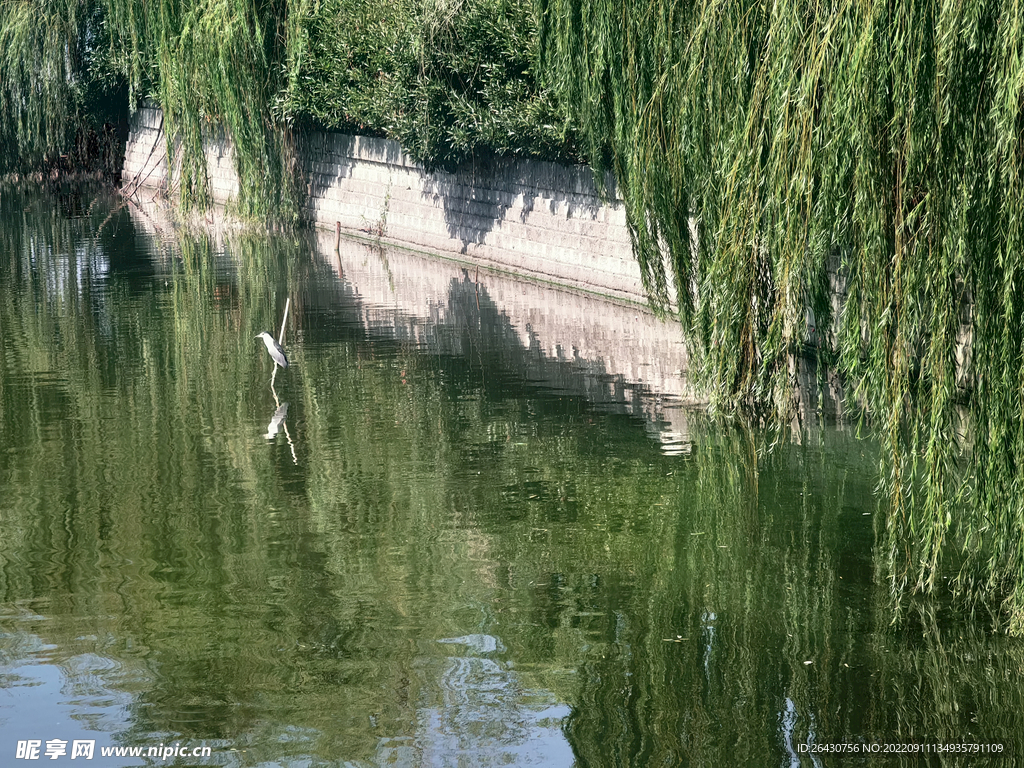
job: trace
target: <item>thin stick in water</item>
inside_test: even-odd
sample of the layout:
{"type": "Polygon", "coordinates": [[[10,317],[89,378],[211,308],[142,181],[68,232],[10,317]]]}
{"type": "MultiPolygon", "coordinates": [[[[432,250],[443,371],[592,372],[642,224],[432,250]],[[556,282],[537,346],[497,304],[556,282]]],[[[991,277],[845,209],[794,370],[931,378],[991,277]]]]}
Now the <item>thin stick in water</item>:
{"type": "Polygon", "coordinates": [[[288,297],[286,301],[286,305],[282,322],[279,334],[278,343],[279,345],[283,346],[285,329],[287,320],[290,303],[290,297],[288,297]]]}

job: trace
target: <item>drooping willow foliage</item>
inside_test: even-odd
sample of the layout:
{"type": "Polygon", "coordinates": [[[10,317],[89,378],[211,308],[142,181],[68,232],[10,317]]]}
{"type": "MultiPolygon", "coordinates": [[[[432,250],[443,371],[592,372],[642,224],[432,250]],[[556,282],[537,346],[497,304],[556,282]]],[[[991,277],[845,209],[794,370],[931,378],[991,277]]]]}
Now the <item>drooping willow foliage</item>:
{"type": "Polygon", "coordinates": [[[123,113],[145,96],[155,97],[164,111],[169,150],[185,204],[204,203],[209,199],[202,139],[223,130],[233,141],[235,163],[243,192],[238,201],[239,213],[248,216],[287,215],[292,212],[287,172],[287,132],[281,104],[289,78],[300,58],[303,36],[290,33],[303,14],[304,0],[277,0],[256,3],[230,0],[6,0],[0,6],[0,168],[38,165],[42,159],[65,153],[82,127],[103,117],[102,100],[123,99],[123,113]]]}
{"type": "Polygon", "coordinates": [[[105,50],[97,49],[92,34],[100,26],[97,3],[78,0],[41,0],[30,2],[4,0],[0,5],[0,173],[57,166],[62,156],[85,153],[83,142],[91,130],[94,137],[106,120],[115,119],[111,103],[118,95],[118,85],[106,77],[105,50]]]}
{"type": "Polygon", "coordinates": [[[35,10],[28,4],[3,4],[0,8],[0,112],[6,119],[0,122],[0,139],[6,166],[11,164],[10,159],[25,155],[42,155],[53,142],[51,138],[73,104],[59,84],[69,81],[73,75],[67,70],[81,54],[77,45],[68,51],[64,43],[68,39],[77,40],[77,2],[72,2],[69,14],[55,14],[46,25],[33,23],[31,16],[35,10]],[[29,109],[12,109],[27,99],[31,102],[29,109]],[[46,77],[48,71],[56,71],[57,77],[46,77]]]}
{"type": "Polygon", "coordinates": [[[203,139],[222,130],[231,139],[241,192],[237,205],[243,217],[295,216],[289,173],[288,131],[281,100],[301,59],[304,38],[294,31],[305,10],[305,0],[268,0],[261,2],[237,0],[107,0],[106,23],[121,75],[128,81],[133,99],[139,94],[154,94],[163,110],[169,157],[177,158],[176,176],[185,206],[209,202],[203,139]]]}
{"type": "Polygon", "coordinates": [[[933,587],[944,564],[959,566],[960,594],[1001,595],[1011,631],[1024,632],[1024,119],[1024,5],[1018,0],[833,0],[697,0],[537,0],[545,68],[569,108],[595,164],[614,169],[624,195],[638,256],[652,295],[663,304],[677,291],[679,314],[701,359],[709,390],[726,400],[768,403],[779,413],[792,407],[794,362],[806,342],[817,343],[822,361],[836,364],[887,446],[882,466],[889,507],[886,544],[894,591],[933,587]]]}

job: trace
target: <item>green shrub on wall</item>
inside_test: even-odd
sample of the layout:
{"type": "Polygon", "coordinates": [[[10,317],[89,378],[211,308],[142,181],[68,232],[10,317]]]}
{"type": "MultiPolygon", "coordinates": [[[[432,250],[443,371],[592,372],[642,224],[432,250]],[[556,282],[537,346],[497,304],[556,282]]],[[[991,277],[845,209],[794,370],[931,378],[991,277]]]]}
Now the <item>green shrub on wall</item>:
{"type": "Polygon", "coordinates": [[[537,36],[532,6],[528,0],[329,0],[307,16],[303,23],[306,44],[299,73],[289,93],[288,110],[299,119],[306,118],[327,129],[380,135],[398,140],[412,156],[432,166],[450,166],[481,150],[548,158],[575,158],[572,135],[550,92],[538,88],[536,73],[537,36]]]}

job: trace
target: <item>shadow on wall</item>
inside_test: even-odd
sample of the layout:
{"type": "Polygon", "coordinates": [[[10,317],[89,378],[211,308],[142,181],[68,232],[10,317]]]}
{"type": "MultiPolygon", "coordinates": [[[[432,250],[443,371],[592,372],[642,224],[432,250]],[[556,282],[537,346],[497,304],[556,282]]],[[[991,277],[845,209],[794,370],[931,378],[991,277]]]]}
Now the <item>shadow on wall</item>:
{"type": "MultiPolygon", "coordinates": [[[[433,346],[442,353],[457,354],[479,362],[488,361],[487,367],[508,372],[521,381],[549,392],[582,398],[604,411],[627,413],[643,419],[646,409],[645,399],[658,395],[642,383],[628,381],[622,373],[608,370],[605,359],[586,359],[575,346],[568,349],[559,347],[547,353],[533,327],[516,327],[490,296],[487,288],[472,278],[464,268],[462,279],[451,278],[444,324],[433,324],[435,332],[448,338],[436,338],[433,346]]],[[[496,387],[498,397],[503,388],[500,379],[490,383],[496,387]]]]}
{"type": "MultiPolygon", "coordinates": [[[[459,165],[453,172],[437,171],[423,176],[423,196],[435,205],[439,203],[443,208],[448,235],[461,243],[461,253],[466,253],[470,245],[484,245],[488,235],[507,221],[516,221],[525,226],[534,211],[569,218],[592,220],[598,218],[602,205],[602,199],[589,169],[582,167],[570,167],[542,161],[502,157],[488,153],[475,156],[459,165]]],[[[618,194],[611,176],[605,181],[608,197],[614,200],[618,194]]]]}
{"type": "MultiPolygon", "coordinates": [[[[299,135],[296,145],[298,155],[306,160],[302,175],[305,182],[305,200],[300,201],[300,207],[305,207],[311,201],[323,198],[325,193],[344,179],[351,179],[357,162],[356,151],[357,137],[332,133],[312,132],[299,135]]],[[[401,154],[397,146],[390,152],[391,142],[379,142],[380,162],[399,162],[401,154]],[[389,158],[392,153],[395,157],[389,158]]]]}

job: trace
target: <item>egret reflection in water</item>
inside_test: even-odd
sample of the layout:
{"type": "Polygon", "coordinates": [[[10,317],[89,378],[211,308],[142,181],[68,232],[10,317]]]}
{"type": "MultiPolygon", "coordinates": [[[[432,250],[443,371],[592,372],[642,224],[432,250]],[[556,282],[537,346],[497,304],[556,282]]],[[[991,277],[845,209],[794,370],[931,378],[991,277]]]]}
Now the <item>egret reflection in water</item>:
{"type": "Polygon", "coordinates": [[[289,403],[287,401],[280,404],[273,415],[272,419],[268,426],[266,437],[269,440],[273,439],[277,434],[285,420],[287,415],[288,407],[289,403]]]}
{"type": "Polygon", "coordinates": [[[274,398],[276,409],[267,428],[265,438],[268,440],[273,440],[282,428],[290,449],[294,464],[298,464],[297,456],[294,443],[289,433],[286,421],[289,404],[287,401],[281,402],[274,388],[272,379],[271,388],[274,398]]]}

